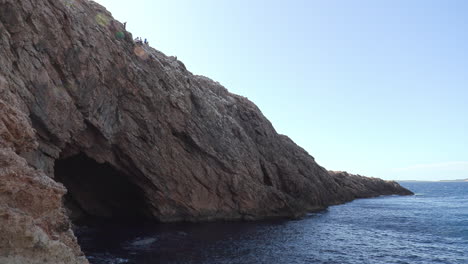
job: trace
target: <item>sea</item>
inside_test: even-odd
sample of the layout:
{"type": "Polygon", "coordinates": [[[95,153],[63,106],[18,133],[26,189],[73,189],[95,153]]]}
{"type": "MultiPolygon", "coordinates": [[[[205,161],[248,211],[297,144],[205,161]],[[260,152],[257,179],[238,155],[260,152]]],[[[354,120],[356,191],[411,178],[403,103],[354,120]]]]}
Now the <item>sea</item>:
{"type": "Polygon", "coordinates": [[[385,196],[369,199],[359,199],[346,204],[330,207],[326,210],[310,214],[299,220],[277,220],[254,222],[230,222],[161,224],[147,223],[133,224],[101,223],[80,227],[76,232],[83,250],[92,264],[116,264],[125,263],[140,264],[175,263],[212,264],[250,263],[281,264],[308,263],[329,264],[377,264],[417,264],[437,263],[450,264],[468,264],[468,182],[404,182],[400,184],[414,192],[415,196],[385,196]]]}

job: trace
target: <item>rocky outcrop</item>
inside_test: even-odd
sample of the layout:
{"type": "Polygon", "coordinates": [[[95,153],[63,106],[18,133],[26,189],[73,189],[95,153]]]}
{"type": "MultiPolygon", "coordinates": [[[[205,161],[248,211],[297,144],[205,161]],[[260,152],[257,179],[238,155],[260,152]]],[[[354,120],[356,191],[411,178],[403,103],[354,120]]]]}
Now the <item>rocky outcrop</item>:
{"type": "Polygon", "coordinates": [[[37,143],[33,130],[27,116],[20,112],[18,105],[8,91],[2,89],[0,96],[0,263],[87,263],[77,243],[62,205],[62,197],[66,192],[65,188],[40,171],[32,168],[28,164],[25,159],[17,154],[36,149],[37,143]]]}
{"type": "Polygon", "coordinates": [[[385,181],[381,179],[377,178],[373,178],[350,174],[346,172],[340,171],[329,171],[330,175],[340,187],[338,192],[340,196],[338,203],[342,203],[344,201],[349,201],[360,198],[369,198],[384,195],[414,195],[411,191],[401,187],[397,182],[393,181],[385,181]]]}
{"type": "Polygon", "coordinates": [[[130,33],[101,6],[91,1],[81,0],[0,0],[0,148],[0,260],[7,259],[6,263],[21,263],[30,260],[34,263],[84,263],[83,258],[64,213],[66,208],[72,217],[95,216],[113,218],[147,218],[162,221],[189,221],[249,219],[299,216],[306,212],[358,198],[389,194],[411,194],[396,183],[339,173],[330,173],[315,162],[314,158],[284,135],[279,135],[257,107],[246,98],[229,93],[223,86],[205,77],[194,75],[186,69],[183,63],[145,45],[135,44],[130,33]]]}

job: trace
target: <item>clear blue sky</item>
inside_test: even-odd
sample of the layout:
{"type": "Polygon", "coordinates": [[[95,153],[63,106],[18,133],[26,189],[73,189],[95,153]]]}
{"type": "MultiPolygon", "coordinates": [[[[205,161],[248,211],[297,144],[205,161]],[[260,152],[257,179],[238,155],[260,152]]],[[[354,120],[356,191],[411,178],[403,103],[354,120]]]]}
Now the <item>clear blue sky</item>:
{"type": "Polygon", "coordinates": [[[365,175],[397,180],[410,179],[430,180],[468,178],[468,1],[395,0],[391,1],[365,0],[325,0],[321,1],[301,0],[238,0],[234,1],[212,0],[134,0],[130,1],[96,0],[111,11],[116,19],[128,22],[127,29],[137,36],[149,39],[151,46],[169,55],[178,56],[193,73],[207,76],[221,83],[232,92],[245,96],[255,102],[280,133],[287,135],[304,148],[322,165],[331,170],[344,170],[365,175]]]}

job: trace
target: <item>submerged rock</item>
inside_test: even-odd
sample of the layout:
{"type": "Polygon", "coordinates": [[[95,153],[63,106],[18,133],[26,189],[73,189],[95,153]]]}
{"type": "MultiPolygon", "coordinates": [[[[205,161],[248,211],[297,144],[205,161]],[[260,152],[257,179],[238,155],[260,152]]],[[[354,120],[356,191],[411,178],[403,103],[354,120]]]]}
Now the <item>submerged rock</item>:
{"type": "Polygon", "coordinates": [[[194,75],[186,69],[183,63],[148,46],[134,43],[132,35],[101,6],[91,1],[83,0],[34,1],[30,0],[0,0],[0,263],[85,263],[65,213],[65,203],[71,217],[93,216],[118,219],[153,219],[159,221],[193,221],[245,219],[249,220],[273,217],[297,217],[309,211],[359,198],[391,194],[412,194],[396,183],[342,173],[331,173],[316,163],[313,157],[284,135],[279,135],[257,107],[245,97],[229,93],[224,87],[206,77],[194,75]],[[61,202],[67,188],[69,192],[61,202]]]}

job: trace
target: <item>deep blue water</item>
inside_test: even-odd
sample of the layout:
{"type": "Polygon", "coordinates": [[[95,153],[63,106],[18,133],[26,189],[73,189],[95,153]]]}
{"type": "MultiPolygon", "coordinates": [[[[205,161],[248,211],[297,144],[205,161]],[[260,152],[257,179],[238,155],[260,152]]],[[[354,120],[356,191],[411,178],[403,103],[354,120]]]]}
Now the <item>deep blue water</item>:
{"type": "Polygon", "coordinates": [[[388,263],[425,263],[468,264],[468,183],[416,183],[401,183],[417,195],[404,197],[394,196],[357,200],[344,205],[334,206],[325,211],[312,214],[300,220],[283,220],[256,222],[206,223],[200,224],[147,224],[136,226],[115,226],[109,223],[99,227],[81,228],[78,233],[80,242],[91,263],[97,264],[112,263],[134,263],[138,264],[175,263],[219,264],[230,263],[279,263],[283,264],[304,263],[338,263],[343,264],[388,263]]]}

